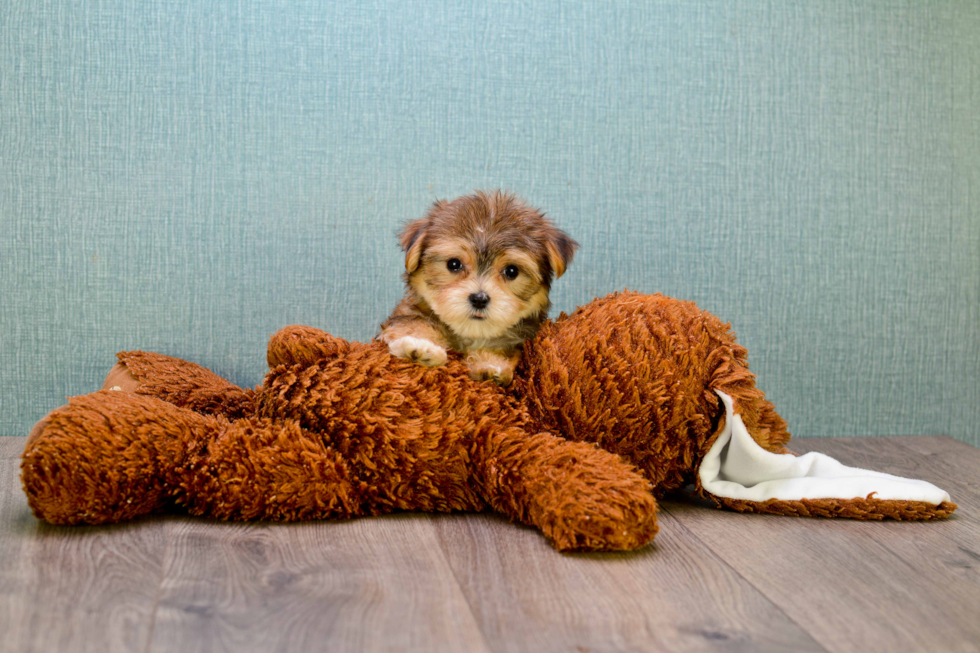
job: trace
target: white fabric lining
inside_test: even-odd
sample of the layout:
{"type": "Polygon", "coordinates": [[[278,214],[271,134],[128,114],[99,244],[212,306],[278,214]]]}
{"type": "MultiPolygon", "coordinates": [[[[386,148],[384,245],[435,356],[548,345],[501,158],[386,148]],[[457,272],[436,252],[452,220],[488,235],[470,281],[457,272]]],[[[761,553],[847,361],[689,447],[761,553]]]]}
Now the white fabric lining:
{"type": "Polygon", "coordinates": [[[698,474],[704,490],[719,497],[757,502],[769,500],[834,499],[865,498],[873,492],[876,499],[918,501],[934,505],[951,500],[947,493],[928,482],[847,466],[824,454],[813,452],[800,456],[773,453],[765,450],[752,439],[740,416],[735,413],[732,398],[724,392],[716,391],[727,408],[725,428],[701,463],[698,474]]]}

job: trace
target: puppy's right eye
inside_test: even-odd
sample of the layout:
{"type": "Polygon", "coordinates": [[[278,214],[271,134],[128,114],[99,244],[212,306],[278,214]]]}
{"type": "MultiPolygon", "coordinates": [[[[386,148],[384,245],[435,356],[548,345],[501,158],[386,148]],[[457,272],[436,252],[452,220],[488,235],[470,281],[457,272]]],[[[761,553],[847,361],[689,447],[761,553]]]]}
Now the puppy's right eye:
{"type": "Polygon", "coordinates": [[[457,272],[461,270],[463,266],[461,261],[457,258],[452,258],[447,261],[447,269],[451,272],[457,272]]]}

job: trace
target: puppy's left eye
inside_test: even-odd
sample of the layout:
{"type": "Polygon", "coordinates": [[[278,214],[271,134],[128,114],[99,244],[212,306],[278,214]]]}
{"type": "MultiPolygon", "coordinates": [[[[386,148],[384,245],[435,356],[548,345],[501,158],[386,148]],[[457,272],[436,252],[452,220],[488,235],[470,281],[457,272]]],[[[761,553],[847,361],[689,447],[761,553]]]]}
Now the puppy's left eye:
{"type": "Polygon", "coordinates": [[[512,280],[516,279],[520,272],[519,268],[515,265],[508,265],[503,269],[503,274],[507,279],[512,280]]]}

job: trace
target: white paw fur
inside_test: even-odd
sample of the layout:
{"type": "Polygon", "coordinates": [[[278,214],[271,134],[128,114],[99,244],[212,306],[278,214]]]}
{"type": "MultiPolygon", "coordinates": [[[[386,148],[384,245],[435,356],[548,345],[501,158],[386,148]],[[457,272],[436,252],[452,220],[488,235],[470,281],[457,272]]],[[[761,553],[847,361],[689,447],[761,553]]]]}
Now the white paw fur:
{"type": "Polygon", "coordinates": [[[427,340],[409,336],[403,336],[388,343],[390,353],[396,357],[408,359],[426,366],[438,366],[444,364],[447,359],[447,354],[445,349],[427,340]]]}
{"type": "Polygon", "coordinates": [[[476,374],[480,374],[493,379],[498,379],[504,376],[507,371],[506,367],[502,365],[485,362],[481,362],[480,364],[471,366],[471,370],[476,374]]]}

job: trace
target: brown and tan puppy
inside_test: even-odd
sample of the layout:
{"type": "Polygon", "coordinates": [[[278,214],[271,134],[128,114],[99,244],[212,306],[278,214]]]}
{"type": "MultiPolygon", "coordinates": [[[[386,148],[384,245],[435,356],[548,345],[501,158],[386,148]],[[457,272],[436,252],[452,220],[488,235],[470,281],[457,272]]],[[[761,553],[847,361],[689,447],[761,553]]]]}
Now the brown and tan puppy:
{"type": "Polygon", "coordinates": [[[388,345],[391,354],[432,367],[444,364],[449,350],[463,354],[473,379],[491,379],[505,386],[510,383],[524,341],[536,333],[550,306],[549,292],[552,281],[562,275],[579,245],[537,210],[527,206],[512,195],[497,191],[489,193],[479,192],[447,202],[438,200],[424,217],[406,225],[400,235],[400,243],[406,254],[406,296],[382,325],[379,338],[388,345]]]}

